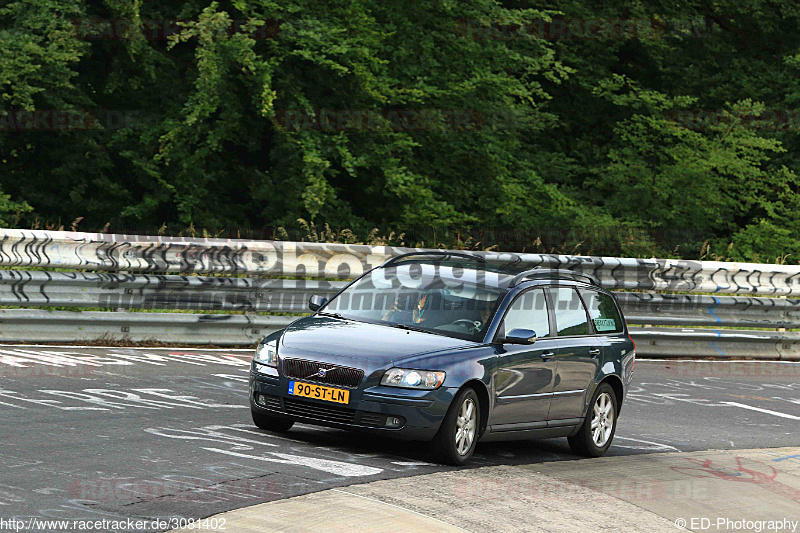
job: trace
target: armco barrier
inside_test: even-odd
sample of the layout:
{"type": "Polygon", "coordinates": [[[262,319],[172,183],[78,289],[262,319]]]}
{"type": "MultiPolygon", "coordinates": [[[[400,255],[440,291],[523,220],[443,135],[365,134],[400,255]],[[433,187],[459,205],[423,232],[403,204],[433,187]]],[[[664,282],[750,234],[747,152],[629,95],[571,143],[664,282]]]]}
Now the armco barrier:
{"type": "Polygon", "coordinates": [[[752,328],[782,328],[791,329],[800,328],[800,299],[694,295],[685,295],[625,292],[616,294],[628,323],[670,326],[696,326],[752,328]]]}
{"type": "Polygon", "coordinates": [[[800,361],[800,334],[794,333],[747,330],[743,331],[735,330],[690,329],[668,328],[644,328],[630,327],[630,333],[636,344],[637,356],[673,358],[708,357],[743,359],[748,358],[793,361],[800,361]]]}
{"type": "MultiPolygon", "coordinates": [[[[0,230],[0,266],[167,273],[214,273],[351,279],[391,257],[412,249],[381,246],[208,239],[198,239],[16,230],[0,230]]],[[[528,267],[565,268],[593,275],[607,288],[618,289],[765,295],[795,295],[800,293],[800,269],[796,266],[653,259],[638,259],[555,255],[476,252],[491,262],[513,263],[528,267]]]]}
{"type": "MultiPolygon", "coordinates": [[[[254,345],[265,336],[286,326],[297,317],[161,313],[94,312],[72,312],[19,309],[9,310],[0,310],[0,342],[92,342],[97,340],[123,342],[141,342],[154,341],[179,344],[233,346],[254,345]]],[[[645,328],[631,327],[630,332],[636,343],[638,356],[647,357],[685,358],[690,357],[748,358],[800,361],[800,334],[757,331],[663,328],[645,328]]]]}
{"type": "MultiPolygon", "coordinates": [[[[26,309],[0,310],[0,341],[37,342],[78,342],[99,339],[223,345],[248,345],[289,323],[293,317],[255,315],[261,312],[306,313],[309,295],[332,296],[346,283],[324,279],[349,279],[408,249],[394,247],[262,241],[199,240],[60,232],[0,230],[0,266],[47,268],[52,270],[0,270],[0,306],[21,307],[239,311],[241,315],[165,313],[73,312],[26,309]],[[311,277],[316,279],[275,279],[275,276],[311,277]]],[[[754,297],[754,295],[786,296],[799,293],[800,268],[793,266],[479,252],[489,263],[512,263],[519,267],[566,268],[595,276],[606,288],[652,292],[616,292],[629,324],[648,326],[630,328],[640,355],[664,357],[748,357],[770,359],[798,360],[798,334],[774,330],[800,328],[800,299],[754,297]],[[721,328],[768,328],[773,331],[742,331],[721,328]],[[691,294],[661,294],[651,291],[678,291],[691,294]],[[703,329],[650,326],[691,326],[703,329]],[[691,292],[715,292],[712,297],[691,292]]]]}
{"type": "Polygon", "coordinates": [[[51,311],[24,309],[0,310],[0,342],[89,342],[98,340],[139,342],[154,341],[179,344],[228,346],[247,345],[256,345],[263,337],[288,325],[295,318],[280,316],[258,316],[202,314],[163,313],[91,312],[51,311]]]}
{"type": "Polygon", "coordinates": [[[282,279],[133,274],[69,272],[19,271],[0,271],[0,306],[51,307],[82,307],[124,309],[157,309],[308,313],[307,301],[313,293],[330,297],[347,283],[342,281],[292,280],[282,279]]]}
{"type": "MultiPolygon", "coordinates": [[[[53,307],[86,307],[120,309],[160,309],[306,313],[309,296],[316,294],[330,297],[344,287],[347,282],[331,281],[164,275],[144,275],[76,272],[0,271],[0,306],[53,307]]],[[[770,328],[800,328],[800,299],[617,292],[617,297],[630,324],[770,328]]]]}

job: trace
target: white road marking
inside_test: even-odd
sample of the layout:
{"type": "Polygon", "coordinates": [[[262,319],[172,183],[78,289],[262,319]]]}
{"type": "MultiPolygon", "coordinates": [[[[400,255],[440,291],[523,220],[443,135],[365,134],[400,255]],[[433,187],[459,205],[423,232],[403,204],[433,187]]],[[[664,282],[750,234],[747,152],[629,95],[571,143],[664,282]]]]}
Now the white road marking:
{"type": "Polygon", "coordinates": [[[742,408],[754,411],[772,415],[793,420],[800,420],[800,416],[797,416],[775,411],[756,407],[743,404],[735,402],[722,402],[725,404],[742,408]]]}
{"type": "Polygon", "coordinates": [[[629,449],[659,451],[680,451],[679,449],[669,445],[648,441],[639,439],[616,436],[614,446],[617,447],[629,449]],[[619,440],[631,441],[635,442],[650,445],[648,446],[622,445],[615,442],[619,440]]]}
{"type": "Polygon", "coordinates": [[[39,494],[50,495],[60,492],[64,492],[64,490],[62,489],[50,488],[41,488],[39,489],[33,489],[33,493],[34,492],[39,494]]]}
{"type": "Polygon", "coordinates": [[[215,425],[191,430],[168,428],[146,428],[144,431],[151,434],[163,437],[182,440],[194,440],[209,441],[221,444],[226,444],[246,450],[253,450],[255,445],[274,447],[280,446],[262,439],[258,440],[245,438],[237,435],[230,435],[222,432],[225,430],[234,430],[243,431],[237,428],[215,425]]]}
{"type": "MultiPolygon", "coordinates": [[[[263,431],[253,429],[253,426],[236,424],[237,425],[225,426],[215,426],[213,427],[222,428],[252,434],[263,438],[265,435],[263,431]]],[[[271,438],[276,438],[272,435],[270,435],[271,438]]],[[[294,440],[292,439],[285,439],[288,440],[294,440]]]]}
{"type": "Polygon", "coordinates": [[[290,454],[286,454],[274,452],[267,452],[274,457],[250,455],[222,449],[204,447],[203,449],[236,457],[283,464],[302,466],[342,476],[349,477],[369,476],[381,473],[383,469],[367,466],[330,460],[306,457],[290,454]]]}
{"type": "Polygon", "coordinates": [[[172,349],[165,353],[154,353],[149,350],[105,349],[101,355],[76,351],[32,350],[27,347],[8,349],[0,347],[0,365],[16,368],[29,368],[33,366],[40,366],[58,368],[87,366],[95,368],[109,366],[129,366],[140,364],[155,366],[164,366],[175,362],[203,367],[210,363],[241,368],[249,368],[250,362],[249,353],[237,353],[219,350],[215,353],[172,349]]]}
{"type": "Polygon", "coordinates": [[[254,352],[256,348],[203,348],[181,347],[143,347],[139,346],[119,347],[92,346],[88,345],[54,345],[47,344],[43,345],[35,344],[4,344],[0,343],[0,347],[10,347],[8,348],[25,347],[47,348],[88,349],[100,350],[112,348],[120,350],[124,349],[137,350],[170,350],[199,351],[244,352],[254,352]]]}
{"type": "Polygon", "coordinates": [[[695,405],[707,406],[712,407],[716,407],[724,405],[724,402],[720,402],[703,398],[692,398],[689,394],[673,393],[652,393],[653,395],[671,400],[689,403],[695,405]]]}
{"type": "MultiPolygon", "coordinates": [[[[234,381],[246,383],[250,382],[248,376],[244,375],[244,376],[228,374],[213,374],[214,377],[218,377],[229,380],[234,381]]],[[[249,370],[245,368],[240,370],[246,371],[249,370]]]]}
{"type": "MultiPolygon", "coordinates": [[[[219,409],[248,409],[247,405],[217,403],[213,401],[177,393],[169,389],[133,389],[133,393],[116,389],[84,389],[80,391],[48,390],[39,390],[38,393],[58,397],[59,400],[52,399],[32,398],[15,391],[0,388],[0,399],[4,400],[9,399],[20,403],[25,402],[68,411],[82,411],[86,410],[107,411],[114,409],[140,408],[157,410],[164,409],[183,408],[206,409],[210,408],[219,409]],[[75,406],[63,405],[65,399],[86,403],[91,406],[75,406]],[[145,396],[154,396],[158,399],[145,398],[145,396]]],[[[25,409],[25,406],[0,400],[0,405],[18,409],[25,409]]]]}
{"type": "Polygon", "coordinates": [[[146,388],[144,389],[133,389],[134,391],[159,397],[178,402],[184,402],[188,405],[192,405],[201,408],[249,408],[249,405],[231,404],[226,404],[214,403],[210,400],[205,400],[192,396],[177,394],[170,389],[146,388]]]}

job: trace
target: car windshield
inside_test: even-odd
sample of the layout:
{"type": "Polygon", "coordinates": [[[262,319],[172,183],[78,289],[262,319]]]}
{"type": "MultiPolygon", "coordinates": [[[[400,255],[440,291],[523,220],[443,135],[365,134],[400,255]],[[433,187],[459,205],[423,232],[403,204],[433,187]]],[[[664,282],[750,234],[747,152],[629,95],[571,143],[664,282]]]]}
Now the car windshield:
{"type": "Polygon", "coordinates": [[[343,318],[423,331],[476,341],[483,339],[501,299],[506,290],[501,288],[505,275],[492,272],[443,265],[411,263],[376,269],[350,286],[327,304],[319,313],[337,315],[343,318]]]}

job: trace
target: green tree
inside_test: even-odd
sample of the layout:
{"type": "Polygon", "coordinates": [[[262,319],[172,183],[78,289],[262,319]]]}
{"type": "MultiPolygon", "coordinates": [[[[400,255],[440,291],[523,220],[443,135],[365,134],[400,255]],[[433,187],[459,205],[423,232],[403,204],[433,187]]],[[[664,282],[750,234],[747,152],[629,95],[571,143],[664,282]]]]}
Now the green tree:
{"type": "Polygon", "coordinates": [[[476,0],[395,4],[371,0],[316,2],[309,0],[183,0],[169,4],[128,0],[11,0],[0,9],[0,191],[9,196],[0,206],[0,219],[30,226],[38,220],[62,225],[83,216],[82,228],[138,231],[169,225],[210,230],[294,225],[299,218],[365,233],[375,226],[413,233],[437,230],[436,243],[493,227],[512,228],[530,238],[515,247],[629,255],[674,255],[696,258],[707,241],[714,255],[746,260],[798,259],[791,237],[800,226],[796,196],[800,155],[797,126],[800,7],[765,0],[589,3],[576,0],[521,2],[476,0]],[[54,120],[77,116],[76,128],[54,120]]]}

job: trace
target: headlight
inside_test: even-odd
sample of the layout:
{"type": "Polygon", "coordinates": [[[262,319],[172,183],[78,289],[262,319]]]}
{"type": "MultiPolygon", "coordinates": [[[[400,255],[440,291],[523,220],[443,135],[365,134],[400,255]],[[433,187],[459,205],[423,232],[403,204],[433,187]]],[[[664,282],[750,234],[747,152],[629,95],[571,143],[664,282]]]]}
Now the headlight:
{"type": "Polygon", "coordinates": [[[277,344],[274,340],[267,343],[258,345],[254,359],[254,362],[272,367],[277,367],[277,344]]]}
{"type": "Polygon", "coordinates": [[[439,388],[442,384],[445,378],[445,372],[437,371],[430,371],[396,368],[392,368],[385,373],[381,381],[381,385],[405,388],[431,390],[439,388]]]}

